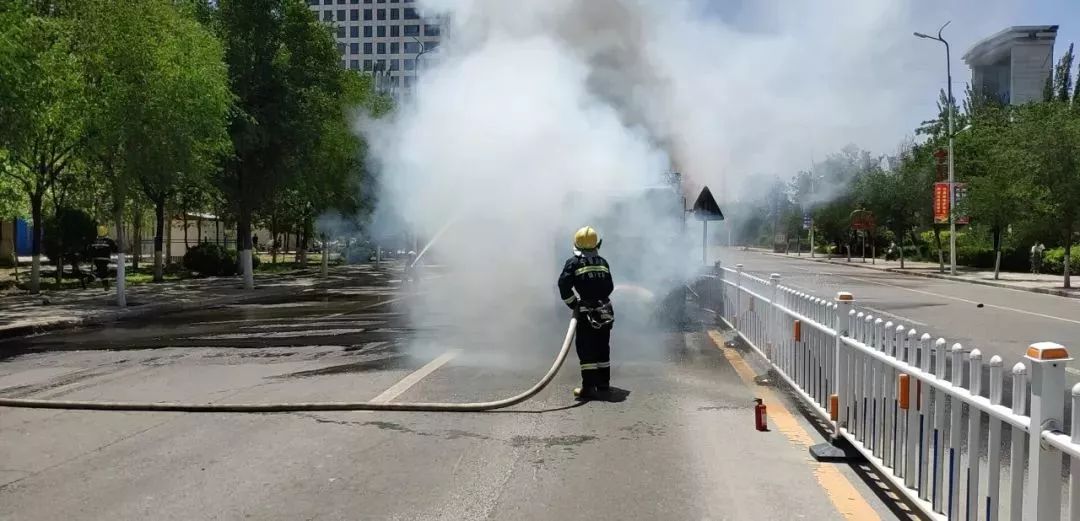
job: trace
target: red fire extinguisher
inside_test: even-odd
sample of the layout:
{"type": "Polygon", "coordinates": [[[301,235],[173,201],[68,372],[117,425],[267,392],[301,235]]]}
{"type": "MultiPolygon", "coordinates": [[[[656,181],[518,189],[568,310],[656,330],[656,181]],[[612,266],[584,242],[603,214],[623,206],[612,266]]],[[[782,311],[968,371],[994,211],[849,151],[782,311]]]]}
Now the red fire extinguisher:
{"type": "Polygon", "coordinates": [[[766,407],[761,398],[755,398],[755,405],[754,409],[755,415],[755,428],[759,431],[768,431],[766,407]]]}

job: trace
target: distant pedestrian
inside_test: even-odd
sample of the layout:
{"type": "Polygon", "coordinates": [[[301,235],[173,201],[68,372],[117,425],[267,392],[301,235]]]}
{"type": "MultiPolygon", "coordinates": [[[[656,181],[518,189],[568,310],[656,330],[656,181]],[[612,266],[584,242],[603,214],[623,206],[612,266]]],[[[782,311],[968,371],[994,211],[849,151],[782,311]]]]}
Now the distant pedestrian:
{"type": "Polygon", "coordinates": [[[1033,274],[1040,274],[1043,265],[1045,246],[1037,240],[1033,246],[1032,246],[1030,255],[1031,269],[1033,274]]]}

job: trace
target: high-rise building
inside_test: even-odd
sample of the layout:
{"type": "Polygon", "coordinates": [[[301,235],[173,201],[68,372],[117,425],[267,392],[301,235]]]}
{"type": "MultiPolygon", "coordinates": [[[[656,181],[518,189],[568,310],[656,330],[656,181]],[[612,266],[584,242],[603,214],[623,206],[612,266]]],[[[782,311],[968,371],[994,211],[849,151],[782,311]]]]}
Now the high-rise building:
{"type": "Polygon", "coordinates": [[[309,5],[321,21],[335,28],[342,67],[375,74],[379,81],[379,87],[388,90],[409,89],[416,79],[418,70],[423,68],[440,43],[444,24],[439,19],[425,18],[419,14],[415,0],[308,0],[309,5]]]}
{"type": "Polygon", "coordinates": [[[1053,51],[1058,25],[1041,26],[1014,26],[1001,31],[975,44],[963,57],[971,70],[971,86],[974,91],[985,94],[1008,104],[1021,104],[1042,99],[1045,85],[1053,66],[1053,51]]]}

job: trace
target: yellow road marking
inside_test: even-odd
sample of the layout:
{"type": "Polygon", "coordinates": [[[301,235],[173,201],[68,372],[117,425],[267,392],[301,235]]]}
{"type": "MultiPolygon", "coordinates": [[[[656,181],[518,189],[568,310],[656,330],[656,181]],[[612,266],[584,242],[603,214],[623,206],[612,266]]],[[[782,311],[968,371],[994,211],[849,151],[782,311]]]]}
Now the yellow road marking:
{"type": "MultiPolygon", "coordinates": [[[[755,389],[756,394],[767,403],[769,420],[794,444],[807,448],[815,444],[812,436],[805,430],[772,391],[766,388],[757,387],[754,381],[755,374],[749,365],[735,349],[725,348],[723,336],[717,330],[708,330],[708,336],[733,367],[745,385],[755,389]]],[[[865,499],[834,465],[817,463],[813,464],[813,474],[833,505],[846,521],[864,521],[881,520],[878,515],[865,499]]]]}

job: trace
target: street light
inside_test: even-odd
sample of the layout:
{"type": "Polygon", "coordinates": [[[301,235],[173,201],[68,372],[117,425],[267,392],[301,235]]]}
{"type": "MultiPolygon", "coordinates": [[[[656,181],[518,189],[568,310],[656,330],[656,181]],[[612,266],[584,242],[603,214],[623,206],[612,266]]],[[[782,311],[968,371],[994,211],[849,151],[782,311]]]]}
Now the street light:
{"type": "Polygon", "coordinates": [[[418,90],[419,79],[420,65],[420,57],[427,52],[425,43],[417,37],[413,36],[412,38],[419,44],[420,48],[420,52],[416,54],[416,56],[414,59],[414,89],[418,90]]]}
{"type": "Polygon", "coordinates": [[[956,275],[956,235],[955,212],[956,208],[955,201],[954,143],[954,100],[952,90],[951,65],[951,57],[949,44],[942,36],[943,31],[952,21],[948,21],[940,28],[936,37],[917,32],[913,35],[919,38],[935,40],[944,44],[946,53],[948,100],[949,109],[948,118],[949,129],[948,154],[949,210],[950,240],[950,275],[956,275]]]}

